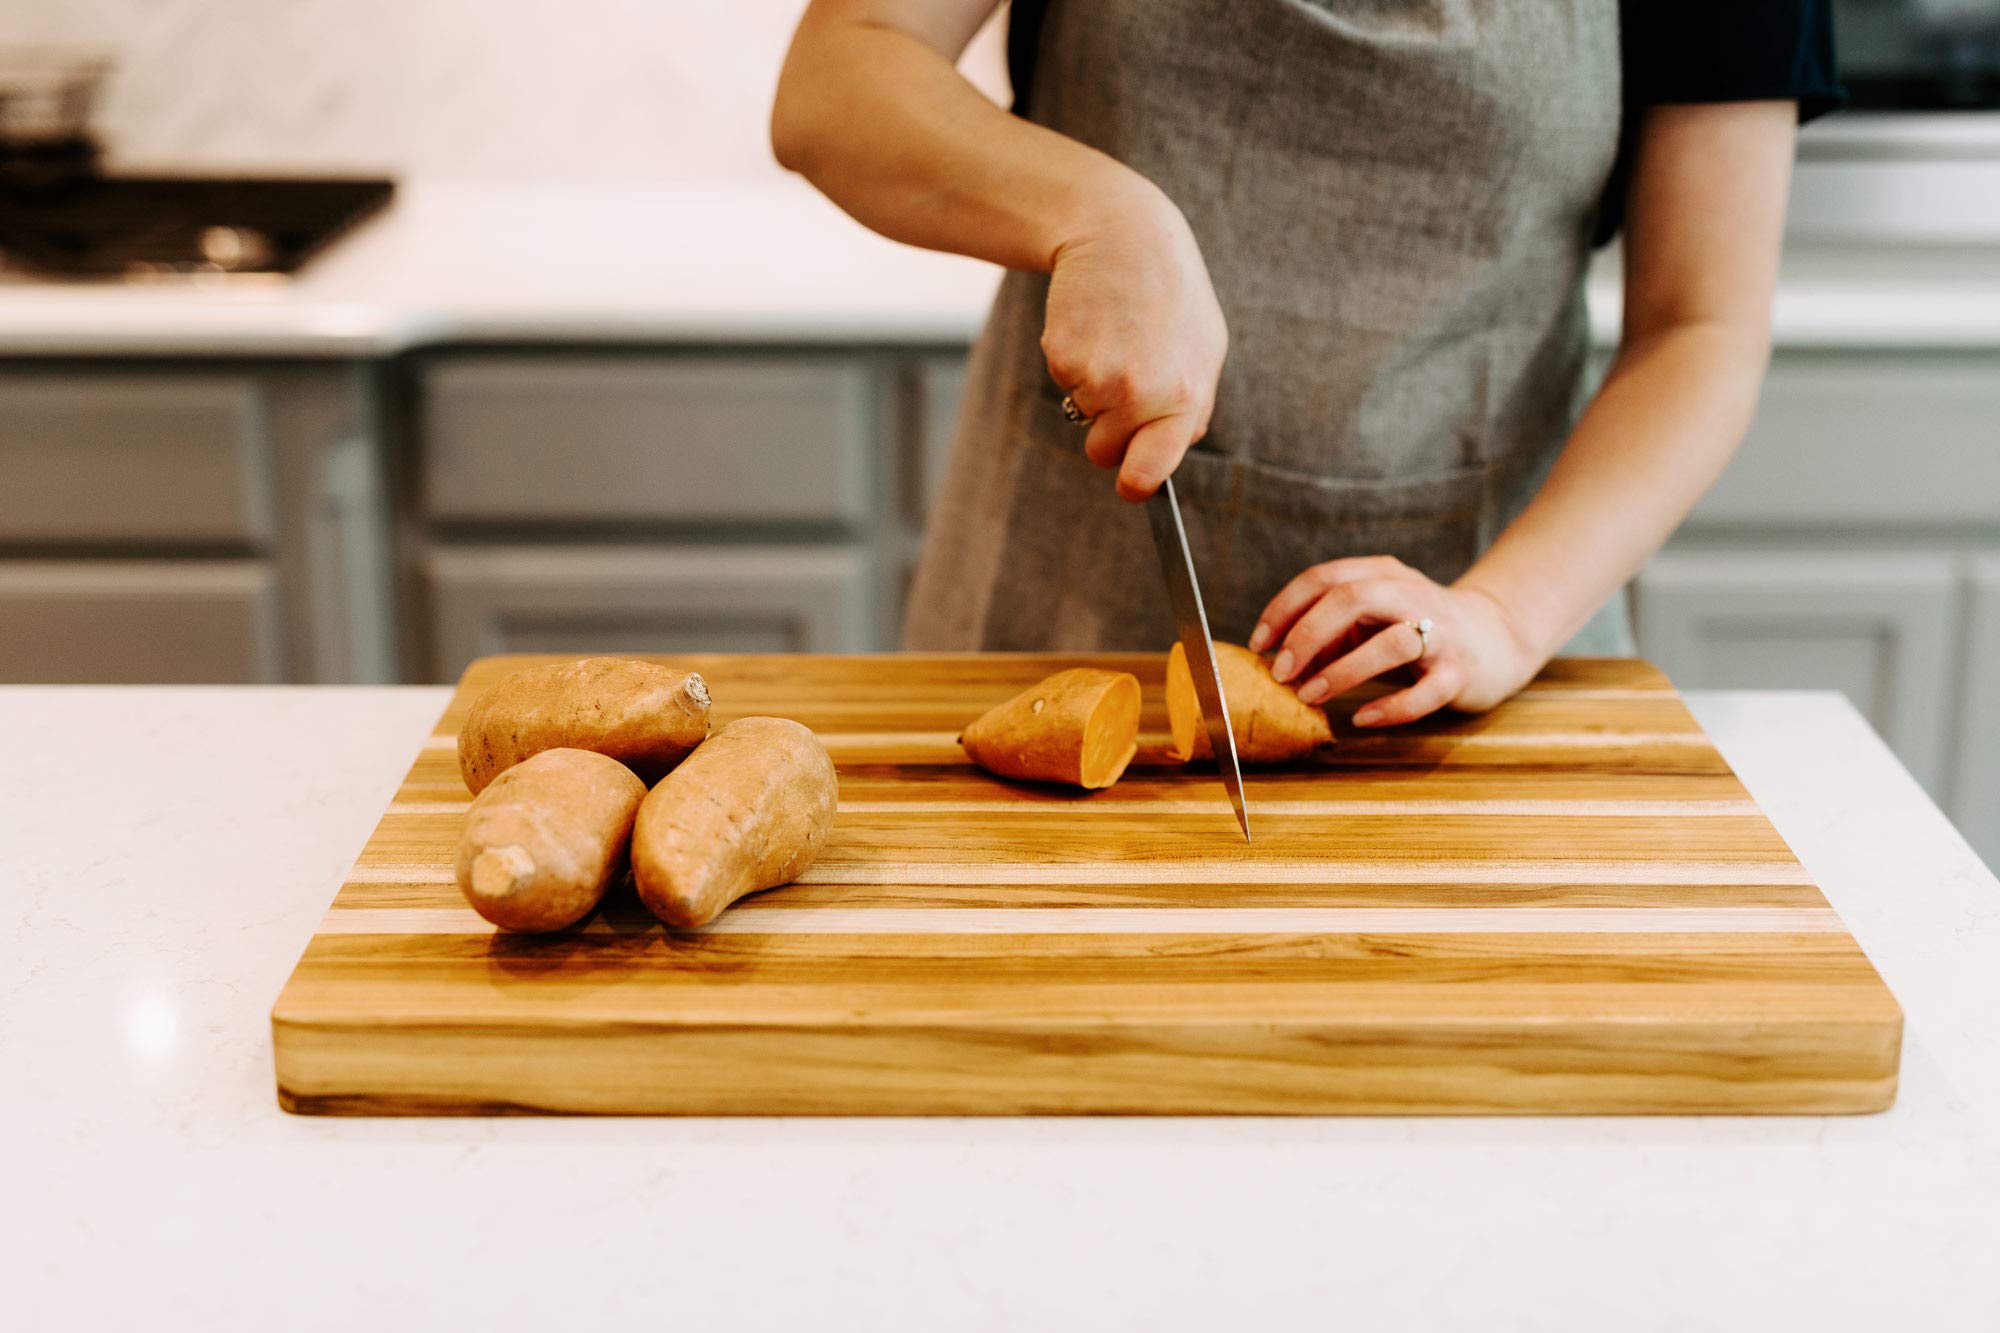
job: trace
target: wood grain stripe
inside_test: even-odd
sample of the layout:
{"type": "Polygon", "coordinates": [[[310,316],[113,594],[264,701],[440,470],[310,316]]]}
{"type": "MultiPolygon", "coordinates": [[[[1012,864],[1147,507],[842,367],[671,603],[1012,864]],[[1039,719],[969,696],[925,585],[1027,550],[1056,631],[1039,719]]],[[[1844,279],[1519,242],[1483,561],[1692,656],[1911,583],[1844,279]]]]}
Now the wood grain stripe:
{"type": "MultiPolygon", "coordinates": [[[[1134,935],[1503,934],[1546,933],[1583,934],[1844,934],[1838,914],[1827,908],[1375,908],[971,908],[761,907],[745,903],[694,935],[1134,935]]],[[[495,929],[468,908],[403,908],[351,909],[335,907],[322,919],[320,934],[389,935],[492,934],[495,929]]],[[[633,923],[592,918],[580,933],[631,934],[633,923]]]]}
{"type": "MultiPolygon", "coordinates": [[[[1499,884],[1808,885],[1813,881],[1796,862],[1733,862],[1319,861],[1152,861],[1128,864],[1106,863],[895,862],[869,861],[817,863],[796,881],[800,885],[933,884],[1005,885],[1160,883],[1208,885],[1247,884],[1499,884]]],[[[451,885],[449,865],[380,863],[354,866],[345,877],[348,884],[451,885]]]]}
{"type": "MultiPolygon", "coordinates": [[[[1431,815],[1627,817],[1637,818],[1752,817],[1760,813],[1754,802],[1731,800],[1646,801],[1642,800],[1321,800],[1253,799],[1253,813],[1280,815],[1431,815]]],[[[842,800],[837,808],[841,814],[935,814],[988,813],[1020,799],[1004,789],[982,800],[842,800]]],[[[1092,797],[1061,802],[1060,812],[1084,814],[1206,814],[1218,809],[1221,798],[1132,800],[1092,797]]],[[[460,815],[470,806],[470,794],[461,800],[394,800],[385,813],[400,815],[460,815]]]]}

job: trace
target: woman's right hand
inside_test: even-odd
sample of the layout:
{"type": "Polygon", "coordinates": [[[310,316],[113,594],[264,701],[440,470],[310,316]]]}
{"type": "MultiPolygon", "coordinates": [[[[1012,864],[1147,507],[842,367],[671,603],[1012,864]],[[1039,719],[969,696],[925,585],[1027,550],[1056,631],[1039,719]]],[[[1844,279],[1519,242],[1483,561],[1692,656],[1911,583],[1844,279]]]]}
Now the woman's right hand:
{"type": "Polygon", "coordinates": [[[1226,325],[1196,241],[1180,211],[1157,188],[1137,179],[1130,196],[1059,246],[1054,257],[1041,345],[1053,379],[1091,421],[1084,450],[1097,466],[1117,469],[1117,493],[1135,503],[1152,495],[1208,427],[1227,344],[1226,325]]]}

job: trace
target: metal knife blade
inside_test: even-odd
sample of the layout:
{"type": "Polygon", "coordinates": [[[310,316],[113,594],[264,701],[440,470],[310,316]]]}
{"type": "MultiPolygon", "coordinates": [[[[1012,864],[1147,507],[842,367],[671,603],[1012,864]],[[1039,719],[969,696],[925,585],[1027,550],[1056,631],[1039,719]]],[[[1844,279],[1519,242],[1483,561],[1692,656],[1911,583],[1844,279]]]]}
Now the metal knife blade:
{"type": "Polygon", "coordinates": [[[1218,768],[1246,840],[1251,839],[1239,761],[1213,645],[1174,486],[1170,477],[1147,502],[1148,517],[1169,593],[1177,627],[1218,768]]]}

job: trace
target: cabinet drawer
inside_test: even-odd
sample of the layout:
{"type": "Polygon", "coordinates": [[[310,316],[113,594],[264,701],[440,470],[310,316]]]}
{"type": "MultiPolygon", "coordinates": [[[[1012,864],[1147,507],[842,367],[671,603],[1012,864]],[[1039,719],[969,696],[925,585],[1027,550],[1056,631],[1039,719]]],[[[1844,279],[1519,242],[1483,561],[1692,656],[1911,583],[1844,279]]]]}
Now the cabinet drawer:
{"type": "Polygon", "coordinates": [[[261,541],[271,532],[271,497],[262,439],[260,395],[253,379],[223,375],[125,376],[81,372],[74,374],[0,373],[0,542],[261,541]]]}
{"type": "Polygon", "coordinates": [[[0,682],[19,683],[258,683],[279,680],[277,591],[274,573],[260,562],[0,562],[0,682]]]}
{"type": "Polygon", "coordinates": [[[1816,551],[1748,551],[1674,547],[1654,559],[1635,581],[1634,609],[1641,651],[1684,689],[1829,689],[1844,692],[1933,796],[1946,788],[1945,758],[1959,579],[1951,556],[1905,552],[1858,556],[1816,551]]]}
{"type": "Polygon", "coordinates": [[[435,678],[453,679],[477,656],[515,652],[846,652],[875,648],[871,564],[866,551],[846,547],[674,548],[621,547],[580,549],[484,548],[434,551],[429,561],[435,678]]]}
{"type": "Polygon", "coordinates": [[[1695,512],[1694,521],[1736,524],[1837,522],[1914,523],[1992,522],[2000,511],[2000,353],[1927,353],[1921,356],[1781,353],[1770,370],[1755,423],[1739,454],[1695,512]]]}
{"type": "Polygon", "coordinates": [[[423,377],[426,501],[432,515],[445,519],[842,521],[867,516],[877,431],[873,372],[866,362],[839,358],[583,357],[440,362],[423,377]]]}

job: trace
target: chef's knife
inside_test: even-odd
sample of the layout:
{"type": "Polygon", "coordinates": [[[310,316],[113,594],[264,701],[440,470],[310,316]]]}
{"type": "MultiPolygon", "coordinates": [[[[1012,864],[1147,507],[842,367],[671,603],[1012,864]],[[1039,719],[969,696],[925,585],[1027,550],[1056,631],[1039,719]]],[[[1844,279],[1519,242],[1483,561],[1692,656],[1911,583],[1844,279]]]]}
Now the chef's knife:
{"type": "Polygon", "coordinates": [[[1173,483],[1169,477],[1147,503],[1148,518],[1165,577],[1177,627],[1218,768],[1247,842],[1250,835],[1239,761],[1213,645],[1173,483]]]}

